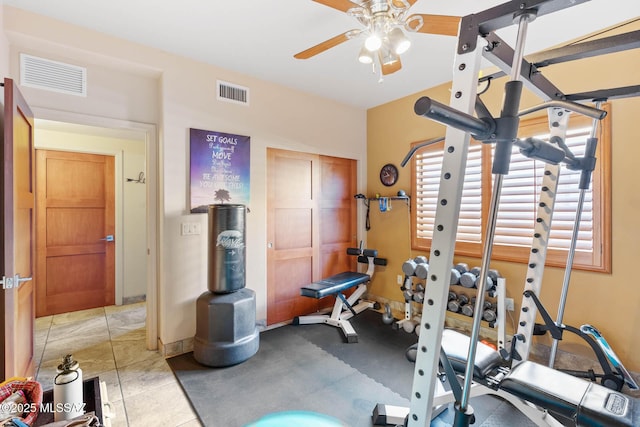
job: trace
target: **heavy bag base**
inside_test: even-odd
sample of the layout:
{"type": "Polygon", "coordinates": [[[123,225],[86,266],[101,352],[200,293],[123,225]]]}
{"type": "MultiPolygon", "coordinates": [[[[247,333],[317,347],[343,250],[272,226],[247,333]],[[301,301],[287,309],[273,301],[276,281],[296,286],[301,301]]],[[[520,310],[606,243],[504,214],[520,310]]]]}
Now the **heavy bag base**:
{"type": "Polygon", "coordinates": [[[255,320],[255,291],[245,288],[229,294],[216,294],[212,292],[205,292],[197,299],[197,314],[196,335],[194,339],[194,358],[201,364],[213,367],[221,367],[234,365],[243,362],[257,353],[259,346],[259,333],[255,320]]]}

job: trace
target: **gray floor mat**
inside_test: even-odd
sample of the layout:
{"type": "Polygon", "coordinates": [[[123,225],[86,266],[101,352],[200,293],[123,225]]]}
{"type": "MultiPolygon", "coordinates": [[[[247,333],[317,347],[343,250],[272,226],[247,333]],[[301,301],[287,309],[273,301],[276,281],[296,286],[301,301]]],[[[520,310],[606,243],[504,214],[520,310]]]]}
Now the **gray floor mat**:
{"type": "MultiPolygon", "coordinates": [[[[354,427],[372,427],[371,414],[377,402],[408,407],[414,366],[404,358],[404,349],[418,340],[416,335],[394,330],[381,322],[380,313],[366,310],[351,320],[359,338],[359,343],[347,344],[337,328],[322,324],[283,327],[261,333],[259,351],[255,356],[238,365],[219,369],[206,367],[195,361],[191,353],[167,359],[201,420],[205,426],[241,427],[269,413],[290,410],[310,410],[335,417],[354,427]]],[[[506,425],[526,427],[535,425],[510,404],[494,396],[480,396],[470,400],[476,416],[476,426],[488,427],[506,425]]],[[[453,424],[454,412],[451,406],[430,424],[439,427],[453,424]]]]}

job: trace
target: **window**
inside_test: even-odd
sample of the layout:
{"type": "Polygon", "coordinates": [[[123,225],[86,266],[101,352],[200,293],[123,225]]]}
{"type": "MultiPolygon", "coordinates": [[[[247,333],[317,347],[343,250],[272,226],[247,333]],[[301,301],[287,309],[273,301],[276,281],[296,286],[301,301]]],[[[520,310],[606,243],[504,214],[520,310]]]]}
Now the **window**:
{"type": "MultiPolygon", "coordinates": [[[[519,149],[514,146],[509,173],[504,179],[496,226],[492,258],[516,262],[527,262],[532,241],[542,177],[545,166],[543,162],[532,160],[520,154],[519,149]]],[[[610,272],[610,119],[609,115],[599,123],[597,161],[590,188],[586,192],[573,268],[605,272],[610,272]]],[[[481,253],[492,189],[491,164],[494,146],[472,140],[469,147],[466,173],[464,178],[455,254],[481,258],[481,253]]],[[[412,248],[426,251],[430,249],[441,170],[443,142],[420,149],[413,158],[412,219],[412,248]]],[[[581,171],[572,171],[562,165],[552,224],[552,228],[547,253],[547,265],[564,267],[572,234],[580,191],[578,185],[581,171]]],[[[584,155],[584,144],[591,131],[591,119],[575,115],[570,121],[565,142],[576,156],[584,155]]],[[[520,121],[520,137],[547,138],[549,133],[547,116],[520,121]]]]}

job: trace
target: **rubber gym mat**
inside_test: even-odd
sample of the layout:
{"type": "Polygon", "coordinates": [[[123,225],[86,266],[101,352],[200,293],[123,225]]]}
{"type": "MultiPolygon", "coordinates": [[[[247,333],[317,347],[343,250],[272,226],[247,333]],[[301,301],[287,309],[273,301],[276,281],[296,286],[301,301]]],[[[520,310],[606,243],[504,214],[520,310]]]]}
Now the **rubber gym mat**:
{"type": "Polygon", "coordinates": [[[207,368],[196,362],[191,353],[169,359],[169,363],[191,402],[202,423],[206,426],[240,427],[257,420],[268,413],[295,410],[310,411],[332,416],[354,427],[371,427],[371,412],[379,400],[398,405],[409,405],[408,400],[360,372],[297,334],[293,334],[285,327],[261,333],[259,350],[256,355],[241,364],[224,368],[207,368]]]}
{"type": "MultiPolygon", "coordinates": [[[[349,320],[358,334],[358,343],[347,345],[339,329],[322,324],[291,326],[286,326],[310,341],[359,370],[361,372],[403,396],[410,399],[414,370],[414,365],[405,358],[405,350],[411,345],[417,342],[418,338],[416,334],[394,329],[390,326],[383,324],[381,314],[373,310],[367,310],[349,320]]],[[[522,427],[535,426],[533,422],[527,418],[509,403],[494,396],[479,396],[470,400],[476,419],[474,426],[491,427],[518,425],[522,427]]],[[[449,426],[453,424],[454,412],[451,404],[449,408],[432,421],[432,426],[449,426]]],[[[389,403],[380,400],[379,403],[389,403]]]]}
{"type": "MultiPolygon", "coordinates": [[[[377,403],[408,406],[414,367],[404,356],[406,348],[417,341],[417,336],[382,324],[380,313],[369,309],[350,320],[358,334],[358,343],[346,344],[339,329],[323,324],[286,326],[260,333],[260,350],[254,357],[238,365],[225,368],[211,368],[198,364],[191,353],[167,359],[204,426],[240,427],[269,413],[290,410],[307,410],[325,414],[342,420],[351,427],[372,426],[371,413],[377,403]]],[[[489,427],[503,425],[536,426],[507,402],[492,396],[480,396],[470,400],[476,417],[475,426],[489,427]]],[[[432,422],[432,426],[452,425],[454,413],[450,407],[432,422]]]]}

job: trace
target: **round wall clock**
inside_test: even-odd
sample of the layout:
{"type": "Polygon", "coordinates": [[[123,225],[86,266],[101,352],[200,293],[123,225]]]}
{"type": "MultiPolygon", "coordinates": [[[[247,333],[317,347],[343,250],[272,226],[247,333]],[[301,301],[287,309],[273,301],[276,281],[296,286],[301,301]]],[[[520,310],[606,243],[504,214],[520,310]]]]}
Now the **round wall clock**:
{"type": "Polygon", "coordinates": [[[392,186],[397,182],[398,178],[398,170],[396,166],[390,163],[383,166],[380,171],[380,179],[383,185],[388,186],[392,186]]]}

